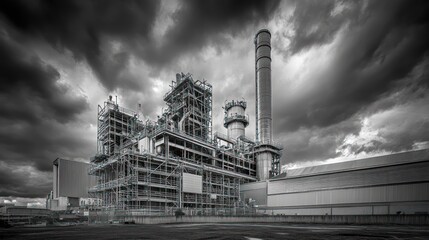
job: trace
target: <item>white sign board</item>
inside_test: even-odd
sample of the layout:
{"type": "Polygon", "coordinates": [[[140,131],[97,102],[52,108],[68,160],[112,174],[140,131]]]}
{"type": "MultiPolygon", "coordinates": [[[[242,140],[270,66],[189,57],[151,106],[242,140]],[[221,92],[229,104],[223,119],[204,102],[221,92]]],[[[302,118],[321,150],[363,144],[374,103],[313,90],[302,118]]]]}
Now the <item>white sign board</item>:
{"type": "Polygon", "coordinates": [[[192,193],[202,194],[202,176],[196,175],[195,174],[183,173],[183,192],[192,193]]]}
{"type": "Polygon", "coordinates": [[[142,138],[144,139],[139,140],[138,145],[138,147],[141,153],[146,152],[148,152],[150,148],[149,146],[149,142],[150,142],[147,137],[142,138]]]}

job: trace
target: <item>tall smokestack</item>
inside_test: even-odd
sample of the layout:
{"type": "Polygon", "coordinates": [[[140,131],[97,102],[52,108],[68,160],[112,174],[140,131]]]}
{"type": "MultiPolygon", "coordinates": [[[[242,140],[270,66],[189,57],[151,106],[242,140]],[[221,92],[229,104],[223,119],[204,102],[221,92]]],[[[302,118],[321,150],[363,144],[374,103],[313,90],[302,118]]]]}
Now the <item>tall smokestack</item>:
{"type": "Polygon", "coordinates": [[[274,146],[272,142],[272,107],[271,84],[271,35],[268,29],[261,29],[255,36],[254,42],[255,46],[255,71],[256,93],[256,140],[258,143],[255,147],[256,171],[257,178],[261,181],[264,181],[280,173],[280,159],[282,147],[274,146]]]}
{"type": "Polygon", "coordinates": [[[272,108],[271,85],[271,42],[270,44],[271,36],[269,30],[265,29],[261,29],[255,36],[254,42],[255,46],[255,69],[256,91],[256,140],[264,144],[271,144],[272,138],[272,108]]]}

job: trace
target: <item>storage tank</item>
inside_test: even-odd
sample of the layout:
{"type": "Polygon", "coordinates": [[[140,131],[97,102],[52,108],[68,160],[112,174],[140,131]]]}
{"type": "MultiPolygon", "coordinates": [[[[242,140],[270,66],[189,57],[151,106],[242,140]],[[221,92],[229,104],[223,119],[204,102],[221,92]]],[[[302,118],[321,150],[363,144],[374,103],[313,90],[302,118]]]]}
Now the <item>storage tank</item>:
{"type": "Polygon", "coordinates": [[[232,139],[236,139],[241,136],[245,136],[245,128],[249,125],[248,117],[245,113],[245,110],[248,104],[243,100],[240,101],[234,100],[226,103],[224,108],[225,110],[224,125],[227,129],[227,134],[228,138],[232,139]]]}
{"type": "Polygon", "coordinates": [[[272,107],[271,84],[271,42],[270,44],[271,35],[268,29],[261,29],[255,36],[254,42],[255,46],[255,71],[256,93],[256,140],[265,144],[270,144],[272,140],[272,107]]]}

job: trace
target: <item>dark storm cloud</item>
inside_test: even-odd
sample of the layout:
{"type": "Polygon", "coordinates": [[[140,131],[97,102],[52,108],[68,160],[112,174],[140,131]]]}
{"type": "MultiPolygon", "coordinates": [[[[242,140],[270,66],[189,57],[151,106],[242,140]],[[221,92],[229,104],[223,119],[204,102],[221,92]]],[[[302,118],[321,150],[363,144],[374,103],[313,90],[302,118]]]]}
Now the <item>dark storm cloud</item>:
{"type": "MultiPolygon", "coordinates": [[[[33,176],[27,171],[37,172],[33,169],[29,168],[25,166],[15,165],[10,166],[5,164],[0,161],[0,196],[28,197],[34,198],[35,197],[42,197],[46,195],[50,191],[52,184],[44,179],[46,176],[42,173],[43,177],[33,176]]],[[[47,175],[52,176],[49,174],[45,174],[47,175]]]]}
{"type": "Polygon", "coordinates": [[[60,78],[59,72],[51,66],[44,63],[35,55],[27,54],[28,50],[23,48],[17,44],[5,34],[0,36],[0,56],[1,54],[0,64],[3,68],[0,72],[0,78],[2,83],[0,87],[0,99],[2,103],[2,118],[6,117],[10,120],[24,120],[35,122],[39,121],[43,118],[53,118],[61,122],[65,122],[73,120],[75,116],[87,108],[88,104],[85,98],[80,97],[76,98],[68,96],[69,86],[59,84],[57,80],[60,78]]]}
{"type": "Polygon", "coordinates": [[[42,197],[47,195],[51,191],[52,185],[48,180],[47,182],[44,178],[34,177],[30,176],[28,171],[29,169],[22,170],[15,166],[11,167],[3,164],[0,161],[0,196],[28,197],[34,198],[35,197],[42,197]]]}
{"type": "Polygon", "coordinates": [[[429,106],[429,91],[425,88],[417,88],[419,82],[427,79],[429,71],[428,65],[429,59],[425,63],[420,66],[416,72],[409,77],[408,81],[413,80],[412,82],[408,82],[410,86],[395,94],[380,100],[370,106],[370,112],[373,108],[377,108],[381,104],[390,104],[390,102],[403,103],[401,105],[382,112],[368,113],[371,124],[371,128],[377,132],[377,137],[366,144],[359,144],[359,142],[348,142],[340,147],[344,149],[350,149],[356,153],[378,151],[395,152],[405,150],[415,149],[419,143],[429,142],[429,126],[427,106],[429,106]]]}
{"type": "Polygon", "coordinates": [[[0,123],[9,127],[0,130],[0,135],[1,139],[0,144],[2,150],[0,153],[0,159],[7,163],[24,163],[30,166],[33,166],[39,170],[44,171],[52,171],[52,161],[59,156],[64,157],[76,158],[89,156],[95,149],[95,139],[89,139],[85,134],[87,127],[76,124],[75,128],[80,128],[79,130],[75,130],[68,125],[64,125],[50,121],[43,121],[39,123],[31,122],[24,122],[23,119],[19,120],[9,121],[1,119],[0,123]]]}
{"type": "Polygon", "coordinates": [[[11,169],[6,167],[4,164],[1,164],[0,173],[0,195],[3,196],[9,196],[16,195],[17,191],[18,193],[20,188],[25,184],[25,180],[26,178],[20,175],[14,174],[16,173],[11,172],[11,169]]]}
{"type": "Polygon", "coordinates": [[[289,50],[292,54],[299,52],[302,50],[313,46],[317,46],[332,41],[335,35],[341,27],[347,24],[355,24],[360,18],[365,17],[359,14],[364,4],[364,1],[310,1],[306,0],[302,1],[298,0],[299,1],[294,1],[295,7],[291,21],[295,33],[291,39],[289,50]]]}
{"type": "MultiPolygon", "coordinates": [[[[323,72],[312,75],[313,79],[306,81],[312,85],[308,87],[312,90],[288,102],[287,106],[278,110],[281,116],[286,116],[281,123],[280,130],[292,131],[301,127],[326,127],[340,122],[349,118],[371,103],[402,88],[401,80],[409,74],[427,55],[429,48],[429,23],[427,13],[429,9],[428,1],[410,3],[405,1],[368,1],[368,5],[356,18],[360,19],[358,24],[347,25],[347,21],[341,22],[345,28],[344,39],[333,52],[334,56],[329,68],[323,72]]],[[[327,13],[334,10],[335,5],[327,3],[323,10],[326,14],[317,15],[312,24],[319,23],[312,33],[315,37],[300,45],[292,43],[292,53],[315,46],[320,46],[332,40],[332,36],[328,38],[323,35],[325,31],[335,33],[339,28],[337,21],[327,13]],[[327,27],[335,30],[327,30],[325,25],[337,27],[327,27]],[[336,24],[331,24],[332,20],[336,24]]],[[[300,27],[308,26],[307,14],[297,14],[294,21],[298,32],[306,31],[300,27]]],[[[296,12],[305,11],[299,9],[302,5],[298,4],[296,12]]],[[[427,87],[427,79],[422,83],[422,87],[427,87]]],[[[354,5],[360,12],[361,6],[354,5]]],[[[298,35],[298,39],[303,37],[298,35]]]]}
{"type": "Polygon", "coordinates": [[[68,147],[72,148],[81,144],[72,144],[73,132],[64,140],[64,131],[61,127],[76,121],[80,114],[88,110],[89,106],[86,97],[75,93],[67,84],[60,81],[60,73],[53,67],[45,63],[27,47],[12,38],[10,34],[11,30],[7,28],[2,28],[0,38],[0,53],[2,57],[0,61],[1,68],[0,73],[1,84],[0,89],[1,114],[0,119],[0,146],[2,150],[0,154],[0,163],[6,164],[17,163],[22,165],[33,166],[39,170],[46,171],[51,170],[52,160],[58,156],[63,147],[64,141],[69,144],[68,147]]]}
{"type": "Polygon", "coordinates": [[[88,129],[84,124],[72,126],[68,124],[62,124],[52,120],[43,120],[39,122],[29,121],[26,119],[7,120],[2,117],[0,121],[1,126],[8,126],[0,128],[0,147],[2,150],[0,153],[0,173],[3,177],[0,182],[0,185],[2,189],[0,195],[4,196],[9,191],[15,191],[14,196],[36,196],[40,197],[44,196],[51,185],[51,178],[47,174],[52,172],[52,161],[58,157],[81,158],[87,159],[95,150],[95,136],[88,136],[88,129]],[[37,181],[32,181],[28,178],[34,174],[37,181]],[[22,179],[26,184],[13,180],[16,178],[22,179]],[[17,170],[21,168],[22,171],[12,173],[9,169],[17,170]],[[43,185],[40,183],[47,179],[50,182],[43,185]]]}
{"type": "Polygon", "coordinates": [[[147,61],[167,62],[177,57],[180,53],[187,52],[198,52],[208,44],[216,45],[228,43],[227,36],[238,36],[249,26],[256,27],[259,22],[266,22],[271,19],[279,4],[279,0],[261,1],[254,0],[250,1],[241,0],[237,1],[219,0],[212,0],[206,1],[193,0],[189,1],[183,1],[179,9],[173,13],[173,18],[174,24],[169,28],[165,34],[165,42],[158,50],[164,54],[151,54],[152,58],[147,61]]]}
{"type": "Polygon", "coordinates": [[[97,74],[100,80],[109,91],[118,88],[132,89],[135,84],[121,77],[121,73],[129,63],[130,54],[136,54],[150,65],[158,69],[174,60],[182,54],[200,50],[204,45],[224,40],[225,34],[237,35],[249,24],[254,24],[268,20],[280,1],[182,1],[180,7],[174,14],[174,23],[166,32],[161,45],[152,37],[152,31],[160,6],[160,1],[77,1],[2,1],[0,8],[6,21],[26,37],[39,38],[48,42],[60,51],[66,49],[70,50],[76,59],[87,61],[97,74]],[[111,52],[112,44],[116,43],[120,45],[118,52],[111,52]]]}
{"type": "Polygon", "coordinates": [[[344,153],[354,155],[363,154],[396,152],[416,149],[421,144],[429,141],[428,115],[427,106],[429,106],[429,92],[427,88],[423,87],[429,76],[429,59],[426,59],[423,63],[414,68],[412,72],[406,78],[402,79],[400,84],[403,88],[391,94],[387,94],[382,96],[376,101],[367,105],[360,111],[355,114],[350,118],[341,122],[325,127],[302,127],[295,131],[290,132],[284,135],[282,142],[287,149],[282,160],[284,164],[293,162],[306,161],[314,161],[340,157],[344,153]],[[352,140],[345,141],[347,137],[352,137],[352,140]],[[368,119],[368,123],[363,123],[363,119],[368,119]]]}
{"type": "Polygon", "coordinates": [[[349,134],[358,134],[360,130],[360,121],[356,117],[348,121],[344,121],[333,126],[322,128],[301,128],[293,133],[286,135],[286,137],[283,141],[287,147],[287,151],[285,152],[284,165],[286,162],[293,162],[299,160],[313,161],[338,157],[337,146],[341,145],[344,138],[349,134]]]}
{"type": "Polygon", "coordinates": [[[82,1],[78,0],[74,1],[13,1],[1,1],[0,6],[2,15],[11,26],[23,34],[22,38],[39,38],[46,41],[56,48],[61,51],[67,49],[71,51],[76,59],[81,60],[85,59],[95,71],[107,89],[111,90],[116,88],[118,84],[116,77],[127,63],[128,59],[128,52],[119,52],[115,54],[105,53],[103,48],[107,40],[125,41],[129,42],[140,41],[142,45],[147,39],[153,24],[160,1],[82,1]]]}
{"type": "MultiPolygon", "coordinates": [[[[276,132],[285,134],[281,142],[287,147],[283,162],[309,161],[340,157],[338,149],[347,148],[354,154],[384,151],[393,152],[412,149],[415,143],[429,140],[425,129],[427,116],[418,116],[415,121],[407,121],[407,115],[395,113],[380,123],[394,122],[398,125],[390,125],[379,132],[377,136],[384,141],[373,139],[366,143],[342,144],[346,136],[353,134],[358,136],[363,126],[358,120],[406,104],[415,104],[417,96],[424,97],[428,91],[429,79],[424,67],[418,66],[428,61],[429,39],[429,18],[427,14],[429,7],[428,1],[336,1],[295,1],[291,17],[292,32],[274,35],[273,42],[279,41],[285,36],[289,36],[290,45],[288,49],[273,49],[282,53],[285,59],[311,52],[325,46],[333,45],[328,56],[319,56],[327,62],[320,61],[317,63],[325,66],[321,68],[315,65],[308,65],[312,72],[299,81],[305,82],[302,89],[282,95],[281,104],[275,105],[276,125],[276,132]],[[351,127],[343,129],[344,124],[351,127]],[[409,131],[410,127],[419,129],[409,131]]],[[[421,108],[410,111],[426,111],[421,108]]],[[[385,125],[379,124],[380,129],[385,125]]]]}

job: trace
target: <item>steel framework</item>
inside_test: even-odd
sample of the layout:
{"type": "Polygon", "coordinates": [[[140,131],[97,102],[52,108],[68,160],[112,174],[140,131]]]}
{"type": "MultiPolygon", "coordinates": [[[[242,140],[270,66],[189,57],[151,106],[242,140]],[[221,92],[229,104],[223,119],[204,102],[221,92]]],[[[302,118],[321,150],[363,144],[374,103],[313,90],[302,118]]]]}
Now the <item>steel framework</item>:
{"type": "Polygon", "coordinates": [[[154,215],[173,214],[177,208],[183,209],[191,214],[223,214],[232,213],[240,200],[239,192],[240,184],[256,180],[256,167],[254,149],[255,143],[244,137],[234,140],[216,134],[212,137],[212,86],[204,81],[194,80],[191,74],[176,74],[176,81],[172,81],[171,89],[164,97],[167,107],[156,122],[140,120],[136,112],[121,107],[111,98],[98,108],[97,154],[91,160],[90,174],[98,176],[98,184],[90,189],[90,194],[94,197],[101,199],[99,208],[109,210],[122,210],[131,211],[135,214],[154,215]],[[183,177],[185,173],[201,177],[202,192],[184,192],[183,177]],[[220,141],[236,142],[230,146],[220,144],[220,141]]]}

